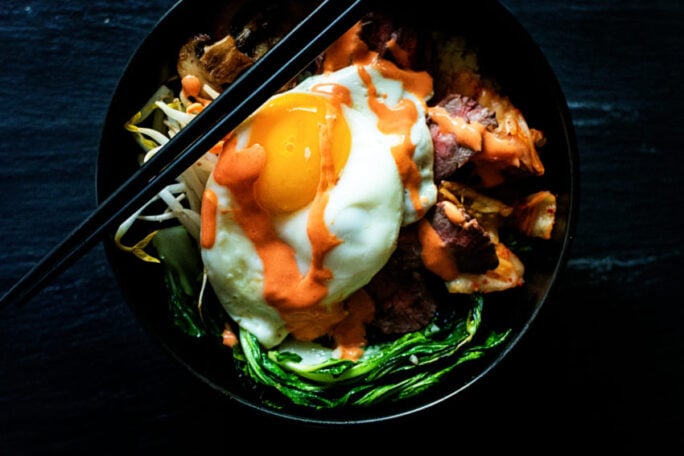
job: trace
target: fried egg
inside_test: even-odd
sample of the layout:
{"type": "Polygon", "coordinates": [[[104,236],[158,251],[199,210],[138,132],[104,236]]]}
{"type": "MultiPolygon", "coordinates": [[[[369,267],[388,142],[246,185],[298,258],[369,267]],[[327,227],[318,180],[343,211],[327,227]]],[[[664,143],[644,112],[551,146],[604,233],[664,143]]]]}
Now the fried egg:
{"type": "Polygon", "coordinates": [[[274,347],[291,334],[296,340],[315,340],[347,316],[343,302],[363,286],[384,266],[395,248],[400,228],[419,219],[436,201],[437,189],[433,181],[433,146],[425,118],[425,103],[431,92],[412,90],[414,85],[388,69],[371,63],[350,66],[309,77],[292,89],[272,97],[231,134],[208,181],[203,198],[201,238],[202,257],[210,284],[227,312],[238,325],[254,334],[265,347],[274,347]]]}

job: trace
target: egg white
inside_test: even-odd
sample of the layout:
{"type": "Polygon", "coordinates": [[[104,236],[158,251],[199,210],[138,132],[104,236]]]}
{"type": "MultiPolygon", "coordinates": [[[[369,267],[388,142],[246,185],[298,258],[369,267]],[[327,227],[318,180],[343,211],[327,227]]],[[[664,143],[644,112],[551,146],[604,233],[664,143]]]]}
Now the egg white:
{"type": "MultiPolygon", "coordinates": [[[[328,292],[321,305],[339,302],[366,284],[386,263],[396,246],[399,229],[417,218],[416,212],[406,195],[390,149],[399,140],[395,136],[383,134],[376,129],[377,117],[369,108],[367,100],[368,92],[355,67],[351,66],[335,72],[310,77],[291,90],[306,92],[319,83],[334,83],[346,86],[351,94],[352,106],[342,106],[342,111],[351,133],[351,151],[335,187],[331,189],[324,215],[325,222],[331,232],[343,242],[325,256],[324,265],[335,275],[327,284],[328,292]]],[[[212,175],[206,186],[217,195],[218,205],[215,242],[211,248],[203,249],[202,256],[210,282],[222,305],[239,326],[253,333],[264,346],[272,347],[280,343],[288,334],[287,328],[276,310],[268,305],[263,298],[263,265],[254,247],[232,215],[233,198],[229,189],[215,182],[212,175]]],[[[424,118],[422,103],[404,90],[400,82],[383,78],[377,71],[369,67],[369,72],[385,103],[391,106],[404,97],[414,98],[421,114],[411,132],[411,137],[416,145],[415,159],[424,182],[421,186],[422,199],[427,206],[435,203],[437,191],[432,179],[432,143],[424,118]]],[[[277,234],[293,248],[301,274],[308,270],[312,253],[306,230],[309,206],[292,213],[274,217],[273,221],[277,234]]],[[[249,119],[237,130],[238,148],[245,146],[249,136],[249,119]]]]}
{"type": "MultiPolygon", "coordinates": [[[[407,91],[401,81],[384,77],[372,64],[364,67],[383,102],[390,107],[397,105],[401,99],[406,98],[412,101],[417,109],[417,120],[410,131],[411,141],[415,147],[412,160],[416,163],[421,178],[421,182],[418,190],[421,204],[420,214],[416,209],[407,191],[403,192],[403,208],[402,225],[407,225],[416,221],[421,217],[425,210],[435,204],[437,197],[437,188],[434,182],[433,166],[434,162],[434,149],[430,132],[424,120],[426,115],[424,100],[419,99],[416,95],[407,91]]],[[[356,110],[368,116],[367,121],[377,124],[377,116],[371,112],[368,103],[368,90],[365,84],[359,76],[357,67],[352,65],[341,69],[333,73],[313,76],[303,81],[293,90],[308,91],[319,83],[336,82],[348,88],[351,94],[352,102],[351,110],[356,110]]],[[[396,136],[383,135],[387,140],[390,147],[399,144],[402,139],[396,136]]]]}

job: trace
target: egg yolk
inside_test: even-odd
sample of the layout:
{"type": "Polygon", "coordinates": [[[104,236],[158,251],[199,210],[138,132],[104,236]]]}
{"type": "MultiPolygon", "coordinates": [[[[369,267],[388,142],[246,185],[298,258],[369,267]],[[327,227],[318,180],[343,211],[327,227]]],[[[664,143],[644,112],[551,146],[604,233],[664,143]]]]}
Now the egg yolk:
{"type": "Polygon", "coordinates": [[[286,213],[298,210],[310,203],[316,194],[321,172],[321,153],[331,153],[336,178],[346,162],[351,148],[351,134],[338,102],[335,98],[320,94],[290,92],[271,99],[256,113],[251,122],[250,134],[247,146],[258,144],[264,148],[266,153],[265,165],[255,184],[255,197],[261,207],[271,213],[286,213]]]}

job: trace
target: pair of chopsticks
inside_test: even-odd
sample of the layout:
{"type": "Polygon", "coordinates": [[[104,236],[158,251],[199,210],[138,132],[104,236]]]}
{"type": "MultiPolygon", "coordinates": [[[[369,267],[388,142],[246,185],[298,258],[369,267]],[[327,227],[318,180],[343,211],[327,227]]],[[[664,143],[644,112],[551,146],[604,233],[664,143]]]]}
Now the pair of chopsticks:
{"type": "Polygon", "coordinates": [[[366,6],[364,0],[324,0],[320,5],[277,44],[249,68],[191,122],[175,136],[151,159],[96,208],[92,213],[4,294],[0,300],[0,309],[12,304],[23,305],[57,275],[66,269],[87,251],[100,241],[102,236],[117,224],[121,223],[133,212],[171,182],[296,75],[361,18],[366,6]]]}

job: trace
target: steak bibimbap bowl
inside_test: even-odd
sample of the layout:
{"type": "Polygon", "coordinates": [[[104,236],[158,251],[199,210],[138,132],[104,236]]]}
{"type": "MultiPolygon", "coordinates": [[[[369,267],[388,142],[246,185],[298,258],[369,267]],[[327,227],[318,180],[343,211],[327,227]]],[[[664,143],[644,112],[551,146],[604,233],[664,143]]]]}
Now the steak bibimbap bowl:
{"type": "MultiPolygon", "coordinates": [[[[233,399],[266,413],[311,422],[361,422],[404,415],[452,397],[480,378],[510,351],[535,318],[562,267],[574,217],[575,155],[572,131],[564,99],[542,54],[510,14],[495,1],[463,6],[453,18],[429,11],[406,13],[376,5],[313,62],[125,222],[105,242],[108,258],[133,310],[150,331],[192,372],[233,399]]],[[[151,157],[316,6],[317,2],[180,2],[166,14],[133,56],[114,94],[103,133],[97,178],[99,197],[103,199],[151,157]]]]}

